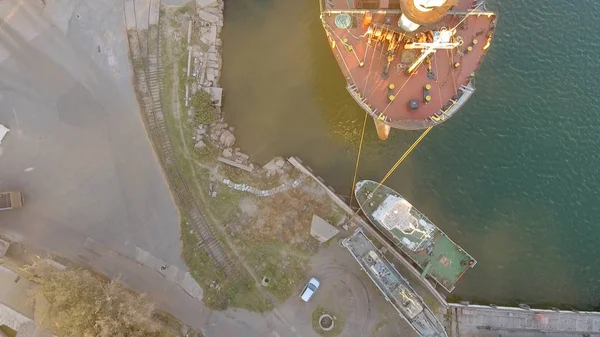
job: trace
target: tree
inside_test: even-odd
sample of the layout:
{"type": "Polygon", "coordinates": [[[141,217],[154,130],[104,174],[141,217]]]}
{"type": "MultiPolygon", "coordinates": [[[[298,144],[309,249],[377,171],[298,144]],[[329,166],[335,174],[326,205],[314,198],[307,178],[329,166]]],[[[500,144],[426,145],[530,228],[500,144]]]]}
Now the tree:
{"type": "Polygon", "coordinates": [[[157,321],[155,316],[156,306],[147,300],[144,295],[135,294],[125,288],[123,284],[115,280],[107,281],[86,270],[78,269],[59,270],[39,262],[32,270],[34,274],[34,280],[38,284],[32,291],[32,297],[37,298],[41,295],[48,303],[48,324],[50,329],[61,337],[145,337],[160,336],[164,326],[157,321]]]}

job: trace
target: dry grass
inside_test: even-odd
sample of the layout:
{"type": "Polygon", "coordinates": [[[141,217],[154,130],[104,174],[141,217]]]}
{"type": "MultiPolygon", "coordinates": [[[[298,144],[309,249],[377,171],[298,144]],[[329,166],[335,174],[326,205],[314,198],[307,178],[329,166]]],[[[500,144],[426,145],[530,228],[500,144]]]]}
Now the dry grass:
{"type": "MultiPolygon", "coordinates": [[[[190,186],[196,186],[190,179],[199,179],[200,190],[193,189],[196,196],[205,195],[210,185],[215,186],[217,197],[203,197],[205,211],[210,213],[217,219],[212,225],[224,230],[223,238],[233,243],[246,263],[258,278],[266,276],[272,280],[266,289],[279,300],[286,300],[298,284],[304,281],[309,259],[318,249],[318,241],[310,236],[310,226],[313,213],[333,222],[340,218],[341,211],[336,209],[322,189],[309,179],[305,179],[300,187],[268,197],[261,197],[245,192],[235,191],[220,182],[220,177],[261,189],[270,189],[299,178],[301,174],[290,167],[285,175],[268,177],[262,174],[250,173],[216,162],[220,150],[206,139],[207,147],[201,150],[194,149],[191,141],[184,142],[180,135],[190,139],[196,122],[205,122],[204,113],[201,121],[196,117],[192,126],[186,122],[186,113],[180,112],[182,118],[176,119],[173,110],[168,109],[166,119],[173,146],[182,172],[190,186]],[[184,155],[186,145],[192,156],[184,155]],[[243,211],[241,205],[247,206],[243,211]],[[255,211],[248,213],[249,208],[255,211]]],[[[230,283],[210,261],[206,253],[197,247],[198,239],[183,222],[181,226],[185,260],[192,274],[205,291],[205,303],[214,308],[223,309],[229,306],[240,307],[256,311],[263,311],[271,308],[271,303],[265,301],[252,281],[242,285],[230,283]]],[[[177,41],[173,39],[162,47],[176,51],[174,57],[166,60],[176,69],[165,67],[170,74],[177,73],[178,97],[183,107],[182,88],[185,83],[183,66],[187,66],[187,52],[184,39],[177,41]]],[[[174,36],[184,37],[187,26],[182,20],[186,12],[163,9],[164,19],[174,36]]],[[[166,79],[166,83],[174,84],[171,79],[166,79]]]]}
{"type": "Polygon", "coordinates": [[[218,200],[219,209],[225,209],[221,214],[223,220],[227,225],[229,235],[243,254],[246,261],[259,277],[267,277],[272,281],[266,289],[281,301],[288,298],[299,284],[304,281],[307,271],[309,258],[316,253],[319,247],[319,242],[310,235],[310,228],[313,214],[326,218],[334,217],[339,211],[333,207],[327,196],[323,193],[319,196],[316,184],[307,178],[299,188],[280,193],[270,197],[260,197],[247,193],[228,190],[226,186],[221,186],[221,193],[229,196],[218,200]]]}

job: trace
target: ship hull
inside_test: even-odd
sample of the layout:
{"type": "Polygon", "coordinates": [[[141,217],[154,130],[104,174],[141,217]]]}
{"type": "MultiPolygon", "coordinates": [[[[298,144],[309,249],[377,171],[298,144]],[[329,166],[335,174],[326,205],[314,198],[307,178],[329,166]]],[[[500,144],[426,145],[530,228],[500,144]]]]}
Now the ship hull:
{"type": "Polygon", "coordinates": [[[448,292],[452,292],[457,282],[467,271],[475,266],[477,261],[463,249],[451,240],[442,230],[406,201],[411,206],[410,214],[416,216],[417,222],[425,224],[432,230],[427,233],[428,238],[413,249],[406,245],[406,236],[401,232],[394,229],[390,230],[389,224],[385,224],[373,216],[381,207],[389,195],[401,200],[406,200],[399,193],[388,187],[369,180],[357,182],[355,189],[355,196],[363,213],[376,228],[397,246],[399,251],[411,261],[418,269],[444,288],[448,292]]]}
{"type": "Polygon", "coordinates": [[[361,229],[357,229],[353,235],[343,240],[342,245],[347,248],[361,267],[381,292],[385,295],[387,300],[398,312],[403,319],[422,337],[447,337],[446,331],[431,309],[427,305],[410,284],[383,255],[379,253],[377,248],[366,236],[361,229]]]}
{"type": "Polygon", "coordinates": [[[406,130],[424,129],[441,124],[452,117],[462,108],[475,92],[474,77],[488,50],[495,30],[496,14],[485,10],[483,1],[465,0],[456,0],[451,10],[436,23],[420,27],[413,32],[407,31],[401,26],[402,12],[398,4],[403,0],[324,0],[321,6],[321,20],[334,56],[347,82],[346,89],[359,106],[374,118],[379,137],[386,140],[391,128],[406,130]],[[455,31],[452,39],[453,47],[428,53],[426,49],[416,49],[415,44],[432,42],[428,38],[447,30],[455,31]]]}

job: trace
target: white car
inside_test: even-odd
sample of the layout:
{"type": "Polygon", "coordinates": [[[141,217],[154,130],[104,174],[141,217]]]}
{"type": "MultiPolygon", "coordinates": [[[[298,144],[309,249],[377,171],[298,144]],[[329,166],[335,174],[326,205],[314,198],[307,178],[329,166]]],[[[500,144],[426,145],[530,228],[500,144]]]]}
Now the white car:
{"type": "Polygon", "coordinates": [[[6,127],[4,125],[0,124],[0,145],[2,141],[2,140],[5,136],[10,130],[6,127]]]}
{"type": "Polygon", "coordinates": [[[313,295],[319,287],[320,283],[316,278],[311,278],[303,289],[301,293],[300,292],[300,297],[303,301],[308,302],[313,295]]]}

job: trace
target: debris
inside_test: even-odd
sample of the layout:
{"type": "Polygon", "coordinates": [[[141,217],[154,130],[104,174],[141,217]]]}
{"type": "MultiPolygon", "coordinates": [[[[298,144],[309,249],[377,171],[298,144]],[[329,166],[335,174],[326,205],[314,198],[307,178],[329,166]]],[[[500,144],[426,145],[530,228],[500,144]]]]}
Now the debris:
{"type": "Polygon", "coordinates": [[[235,190],[247,192],[251,193],[255,195],[265,197],[269,196],[286,191],[290,189],[298,187],[304,180],[305,176],[301,176],[301,177],[290,183],[286,184],[282,184],[274,188],[267,190],[263,190],[243,184],[237,184],[225,178],[222,182],[229,187],[235,190]]]}
{"type": "Polygon", "coordinates": [[[310,234],[322,243],[327,241],[339,233],[339,230],[315,214],[314,213],[311,225],[311,229],[310,234]]]}
{"type": "Polygon", "coordinates": [[[196,0],[196,4],[199,8],[212,7],[213,7],[219,4],[218,3],[217,0],[196,0]]]}
{"type": "Polygon", "coordinates": [[[195,148],[198,149],[202,149],[206,147],[206,144],[201,140],[199,141],[195,144],[195,148]]]}
{"type": "Polygon", "coordinates": [[[252,172],[253,170],[250,166],[244,165],[236,162],[232,160],[227,159],[227,158],[220,157],[216,159],[223,163],[239,168],[249,172],[252,172]]]}
{"type": "Polygon", "coordinates": [[[217,15],[204,11],[200,10],[199,12],[198,10],[198,16],[199,16],[201,20],[211,23],[216,23],[219,21],[219,17],[217,15]]]}
{"type": "Polygon", "coordinates": [[[219,139],[221,144],[226,147],[232,147],[234,144],[236,139],[235,138],[235,137],[230,131],[226,130],[221,135],[219,139]]]}

